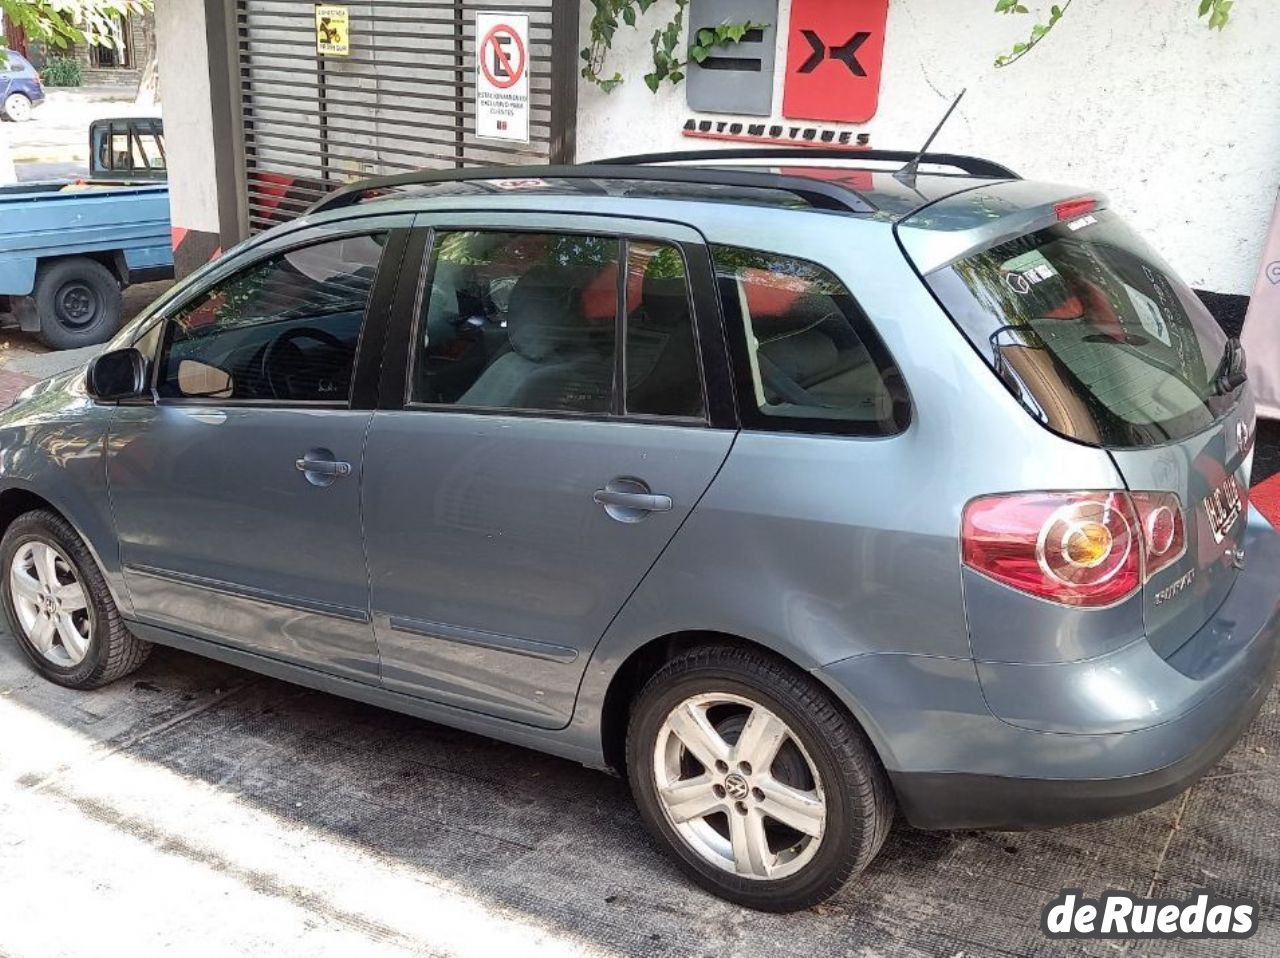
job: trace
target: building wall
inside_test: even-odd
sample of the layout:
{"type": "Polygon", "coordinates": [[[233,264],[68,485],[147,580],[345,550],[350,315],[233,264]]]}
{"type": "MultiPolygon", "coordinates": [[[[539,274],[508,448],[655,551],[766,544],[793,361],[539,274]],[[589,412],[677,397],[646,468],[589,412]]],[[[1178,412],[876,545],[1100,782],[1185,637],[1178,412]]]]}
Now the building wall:
{"type": "MultiPolygon", "coordinates": [[[[961,87],[968,93],[933,149],[990,156],[1033,178],[1105,190],[1115,207],[1148,236],[1193,286],[1218,293],[1247,295],[1252,289],[1280,176],[1280,18],[1269,0],[1235,4],[1227,30],[1211,34],[1189,0],[1131,0],[1075,6],[1040,47],[1014,66],[996,70],[991,61],[1031,32],[1032,16],[995,16],[992,0],[890,0],[879,114],[852,130],[870,133],[873,147],[918,148],[961,87]]],[[[584,80],[579,89],[578,159],[584,160],[617,154],[712,145],[680,136],[688,117],[723,118],[687,110],[683,86],[652,95],[642,80],[651,59],[649,36],[672,12],[672,0],[661,0],[634,30],[620,28],[606,75],[619,68],[628,80],[608,96],[584,80]]],[[[790,0],[780,0],[778,66],[775,77],[774,116],[780,118],[790,0]]],[[[590,6],[584,3],[580,36],[588,42],[590,6]]]]}

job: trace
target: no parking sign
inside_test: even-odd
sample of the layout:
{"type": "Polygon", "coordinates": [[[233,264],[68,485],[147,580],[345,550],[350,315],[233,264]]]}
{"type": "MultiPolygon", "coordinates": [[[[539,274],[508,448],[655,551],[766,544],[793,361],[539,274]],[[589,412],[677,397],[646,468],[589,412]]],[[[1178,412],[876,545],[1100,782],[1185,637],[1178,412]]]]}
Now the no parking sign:
{"type": "Polygon", "coordinates": [[[476,136],[487,138],[529,142],[529,19],[527,15],[511,14],[477,13],[476,18],[476,136]]]}

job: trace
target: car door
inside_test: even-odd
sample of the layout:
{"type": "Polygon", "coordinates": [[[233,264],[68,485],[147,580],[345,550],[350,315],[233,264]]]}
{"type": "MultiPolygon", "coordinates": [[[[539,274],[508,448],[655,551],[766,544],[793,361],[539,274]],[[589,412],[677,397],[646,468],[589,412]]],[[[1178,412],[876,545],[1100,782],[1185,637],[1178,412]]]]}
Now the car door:
{"type": "Polygon", "coordinates": [[[144,338],[152,353],[153,401],[120,407],[112,423],[107,466],[110,494],[134,616],[142,623],[376,682],[378,659],[368,611],[368,587],[361,535],[359,494],[363,443],[370,419],[388,298],[393,288],[411,218],[377,217],[293,235],[262,248],[248,264],[215,272],[198,293],[177,305],[144,338]]]}
{"type": "Polygon", "coordinates": [[[697,232],[675,225],[605,218],[460,213],[423,216],[423,279],[415,291],[408,253],[402,283],[404,329],[391,332],[383,396],[368,433],[363,504],[373,612],[386,687],[459,707],[544,727],[563,727],[571,716],[579,680],[595,644],[703,494],[728,455],[736,430],[718,409],[708,414],[700,355],[724,363],[717,313],[695,310],[691,289],[702,288],[714,304],[709,262],[697,232]],[[393,343],[406,355],[392,364],[393,343]]]}

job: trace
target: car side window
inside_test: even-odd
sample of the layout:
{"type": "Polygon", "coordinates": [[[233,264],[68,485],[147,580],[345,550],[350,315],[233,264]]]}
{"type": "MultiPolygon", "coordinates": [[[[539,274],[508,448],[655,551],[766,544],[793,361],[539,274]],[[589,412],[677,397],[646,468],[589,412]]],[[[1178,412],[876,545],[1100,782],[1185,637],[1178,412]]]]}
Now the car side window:
{"type": "Polygon", "coordinates": [[[705,411],[699,361],[693,325],[693,311],[684,259],[676,246],[668,243],[635,240],[627,242],[626,329],[626,412],[631,414],[703,418],[705,411]]]}
{"type": "Polygon", "coordinates": [[[349,400],[359,336],[387,234],[379,233],[344,237],[295,249],[260,261],[219,283],[165,323],[165,338],[158,365],[157,392],[160,397],[295,402],[344,402],[349,400]]]}
{"type": "Polygon", "coordinates": [[[789,424],[801,429],[833,431],[867,435],[892,435],[904,429],[910,415],[907,394],[898,369],[844,284],[832,272],[817,264],[783,255],[716,245],[713,256],[725,316],[742,323],[754,401],[742,396],[742,413],[748,424],[763,428],[784,428],[789,424]]]}
{"type": "Polygon", "coordinates": [[[621,242],[614,238],[578,234],[458,231],[436,233],[418,324],[410,401],[418,403],[454,405],[461,407],[591,413],[608,413],[613,409],[617,299],[617,274],[621,242]]]}

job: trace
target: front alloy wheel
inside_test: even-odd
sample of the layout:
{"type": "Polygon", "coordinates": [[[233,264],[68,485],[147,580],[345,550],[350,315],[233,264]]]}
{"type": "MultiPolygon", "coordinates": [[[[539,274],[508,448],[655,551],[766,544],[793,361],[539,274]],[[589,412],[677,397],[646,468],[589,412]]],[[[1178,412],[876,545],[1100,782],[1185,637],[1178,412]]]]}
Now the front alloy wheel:
{"type": "Polygon", "coordinates": [[[10,590],[17,619],[24,636],[39,653],[52,664],[64,668],[73,668],[84,660],[92,639],[92,619],[84,589],[71,562],[53,545],[36,539],[20,544],[13,557],[9,570],[10,590]]]}

